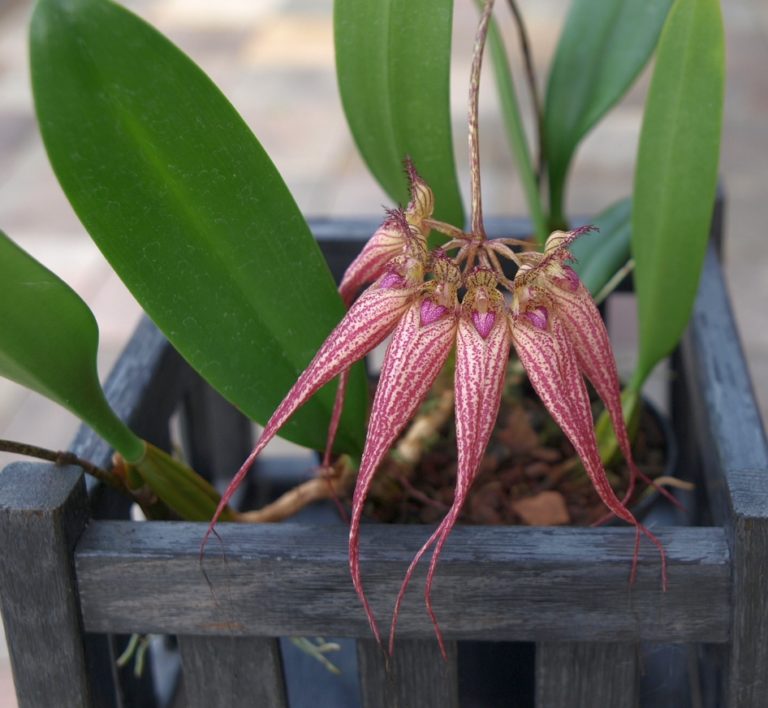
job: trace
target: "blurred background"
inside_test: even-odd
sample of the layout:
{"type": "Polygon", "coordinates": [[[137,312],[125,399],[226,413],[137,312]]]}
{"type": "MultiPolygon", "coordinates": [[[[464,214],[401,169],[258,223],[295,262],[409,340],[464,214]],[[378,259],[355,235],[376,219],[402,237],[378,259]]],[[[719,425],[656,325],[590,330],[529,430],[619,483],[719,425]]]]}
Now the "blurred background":
{"type": "MultiPolygon", "coordinates": [[[[123,3],[167,35],[212,77],[262,141],[306,216],[368,216],[380,214],[389,201],[359,159],[344,121],[334,75],[332,0],[129,0],[123,3]]],[[[28,75],[26,35],[32,0],[0,0],[0,229],[71,285],[93,309],[101,330],[99,369],[104,378],[140,317],[140,308],[110,269],[77,220],[51,172],[35,123],[28,75]]],[[[768,332],[765,314],[768,298],[768,83],[768,3],[758,0],[729,0],[723,3],[727,35],[728,77],[720,174],[727,199],[725,237],[726,269],[738,322],[764,417],[768,409],[768,332]]],[[[586,140],[577,156],[569,194],[569,213],[589,216],[630,192],[643,101],[649,72],[586,140]]],[[[488,65],[481,94],[481,136],[483,196],[486,215],[520,215],[526,213],[511,154],[501,127],[488,65]]],[[[56,449],[65,448],[79,424],[72,415],[0,378],[0,436],[56,449]]],[[[465,195],[468,187],[465,112],[470,55],[477,15],[472,0],[455,0],[452,106],[458,166],[465,195]]],[[[519,0],[528,25],[541,90],[568,4],[565,0],[519,0]]],[[[498,13],[509,42],[523,114],[530,117],[530,105],[513,28],[502,1],[498,13]]],[[[7,653],[0,650],[0,708],[15,705],[7,653]]],[[[632,319],[622,318],[626,336],[619,349],[620,368],[631,368],[632,319]]],[[[0,469],[13,458],[0,452],[0,469]]]]}

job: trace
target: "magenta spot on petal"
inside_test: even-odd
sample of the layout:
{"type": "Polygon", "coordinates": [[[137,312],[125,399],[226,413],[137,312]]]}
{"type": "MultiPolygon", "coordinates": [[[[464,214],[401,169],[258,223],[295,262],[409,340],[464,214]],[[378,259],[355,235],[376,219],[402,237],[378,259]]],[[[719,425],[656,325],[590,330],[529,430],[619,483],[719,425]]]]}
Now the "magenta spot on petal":
{"type": "Polygon", "coordinates": [[[524,313],[526,317],[533,326],[538,329],[543,330],[547,329],[548,317],[548,313],[546,307],[538,307],[524,313]]]}
{"type": "Polygon", "coordinates": [[[495,313],[490,311],[482,314],[476,311],[472,311],[471,317],[474,325],[481,337],[487,338],[493,326],[496,317],[495,313]]]}
{"type": "Polygon", "coordinates": [[[447,311],[447,308],[441,305],[435,303],[431,300],[426,298],[421,302],[420,315],[420,322],[421,326],[426,326],[435,322],[447,311]]]}
{"type": "Polygon", "coordinates": [[[405,286],[405,279],[398,273],[394,271],[391,271],[384,275],[379,284],[379,287],[383,289],[391,289],[400,288],[405,286]]]}
{"type": "Polygon", "coordinates": [[[572,291],[576,291],[579,287],[580,281],[578,274],[569,266],[564,266],[563,269],[565,277],[558,279],[558,283],[565,289],[572,291]]]}

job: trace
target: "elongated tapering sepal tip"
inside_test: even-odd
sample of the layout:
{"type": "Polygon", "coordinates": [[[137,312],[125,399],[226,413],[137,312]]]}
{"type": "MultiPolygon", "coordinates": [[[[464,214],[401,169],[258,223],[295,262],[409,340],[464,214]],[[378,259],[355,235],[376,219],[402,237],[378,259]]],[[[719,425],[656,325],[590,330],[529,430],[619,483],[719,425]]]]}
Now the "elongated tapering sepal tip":
{"type": "Polygon", "coordinates": [[[453,504],[438,528],[414,557],[405,576],[398,595],[392,617],[389,645],[392,652],[399,611],[408,585],[418,563],[434,543],[434,549],[430,563],[425,589],[425,601],[442,653],[446,656],[443,638],[432,604],[431,590],[441,551],[460,514],[488,443],[498,412],[509,358],[510,334],[502,297],[496,288],[496,275],[479,269],[468,278],[468,290],[465,296],[457,329],[455,377],[456,407],[456,433],[458,453],[457,481],[453,504]]]}
{"type": "MultiPolygon", "coordinates": [[[[412,305],[396,329],[385,356],[373,404],[366,442],[353,499],[350,533],[350,570],[354,585],[375,635],[380,637],[377,623],[364,592],[360,569],[359,546],[360,523],[365,501],[375,473],[384,457],[401,431],[414,414],[443,366],[454,343],[456,328],[456,307],[447,306],[440,316],[422,324],[422,312],[425,308],[424,301],[433,297],[428,293],[412,305]]],[[[434,302],[425,309],[433,313],[434,302]]],[[[455,301],[455,288],[452,295],[455,301]]]]}
{"type": "Polygon", "coordinates": [[[234,493],[249,471],[255,459],[275,436],[288,419],[320,388],[362,358],[390,334],[418,292],[418,288],[411,283],[411,275],[403,270],[392,267],[356,301],[339,324],[331,333],[313,359],[275,411],[265,426],[255,447],[228,486],[214,515],[203,541],[204,545],[218,519],[234,493]]]}
{"type": "MultiPolygon", "coordinates": [[[[521,316],[512,319],[512,336],[515,347],[532,385],[555,421],[572,444],[603,503],[619,518],[633,525],[657,547],[661,555],[662,573],[662,586],[666,587],[666,556],[662,545],[658,538],[642,525],[618,498],[610,485],[599,453],[588,396],[575,351],[567,329],[559,317],[550,317],[546,330],[539,329],[521,316]]],[[[638,558],[636,549],[630,578],[634,577],[638,558]]]]}

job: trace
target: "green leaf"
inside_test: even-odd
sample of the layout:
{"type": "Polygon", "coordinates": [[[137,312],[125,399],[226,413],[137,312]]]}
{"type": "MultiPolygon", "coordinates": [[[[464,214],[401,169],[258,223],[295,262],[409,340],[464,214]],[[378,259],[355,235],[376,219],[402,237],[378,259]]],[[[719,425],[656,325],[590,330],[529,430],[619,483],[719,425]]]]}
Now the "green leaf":
{"type": "Polygon", "coordinates": [[[612,205],[592,220],[592,224],[597,227],[598,232],[588,233],[577,240],[570,248],[577,260],[573,267],[594,297],[601,291],[630,258],[631,208],[631,199],[625,198],[612,205]]]}
{"type": "Polygon", "coordinates": [[[558,45],[548,83],[545,109],[544,132],[549,171],[551,219],[556,224],[564,223],[565,183],[572,158],[580,141],[597,122],[623,95],[646,63],[655,45],[672,0],[573,0],[558,45]]]}
{"type": "Polygon", "coordinates": [[[144,454],[144,445],[110,409],[99,383],[96,365],[98,327],[90,309],[70,287],[0,232],[0,374],[39,393],[66,408],[88,424],[127,459],[136,460],[144,454]]]}
{"type": "Polygon", "coordinates": [[[638,389],[656,364],[674,349],[688,321],[693,305],[707,244],[716,188],[724,90],[724,34],[719,0],[677,0],[662,33],[654,72],[646,105],[638,150],[632,217],[632,249],[636,264],[634,277],[638,304],[639,334],[639,358],[633,384],[638,389]]]}
{"type": "MultiPolygon", "coordinates": [[[[294,201],[270,159],[238,114],[203,72],[163,36],[123,8],[103,0],[39,0],[31,25],[32,82],[39,122],[51,163],[67,196],[92,237],[142,306],[191,365],[228,399],[256,421],[265,421],[345,311],[321,254],[294,201]]],[[[323,448],[335,390],[330,384],[305,406],[283,430],[284,437],[311,447],[323,448]]],[[[360,366],[350,380],[348,403],[339,431],[337,449],[354,452],[362,447],[367,394],[364,375],[360,366]]]]}
{"type": "Polygon", "coordinates": [[[360,153],[374,176],[394,201],[405,204],[408,198],[407,183],[402,165],[405,156],[410,155],[419,171],[435,193],[435,217],[461,227],[465,224],[454,158],[450,118],[450,60],[453,0],[334,0],[334,26],[337,74],[341,98],[348,123],[360,153]]]}

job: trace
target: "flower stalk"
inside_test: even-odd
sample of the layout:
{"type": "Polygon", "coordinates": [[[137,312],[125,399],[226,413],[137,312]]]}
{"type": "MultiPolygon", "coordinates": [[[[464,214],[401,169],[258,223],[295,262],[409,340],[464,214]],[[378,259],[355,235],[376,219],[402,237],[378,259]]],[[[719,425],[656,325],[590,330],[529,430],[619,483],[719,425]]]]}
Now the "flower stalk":
{"type": "Polygon", "coordinates": [[[468,121],[468,134],[471,186],[471,221],[473,234],[478,238],[485,238],[482,214],[478,114],[479,92],[482,63],[489,24],[495,0],[487,0],[483,9],[476,33],[470,77],[468,121]]]}

